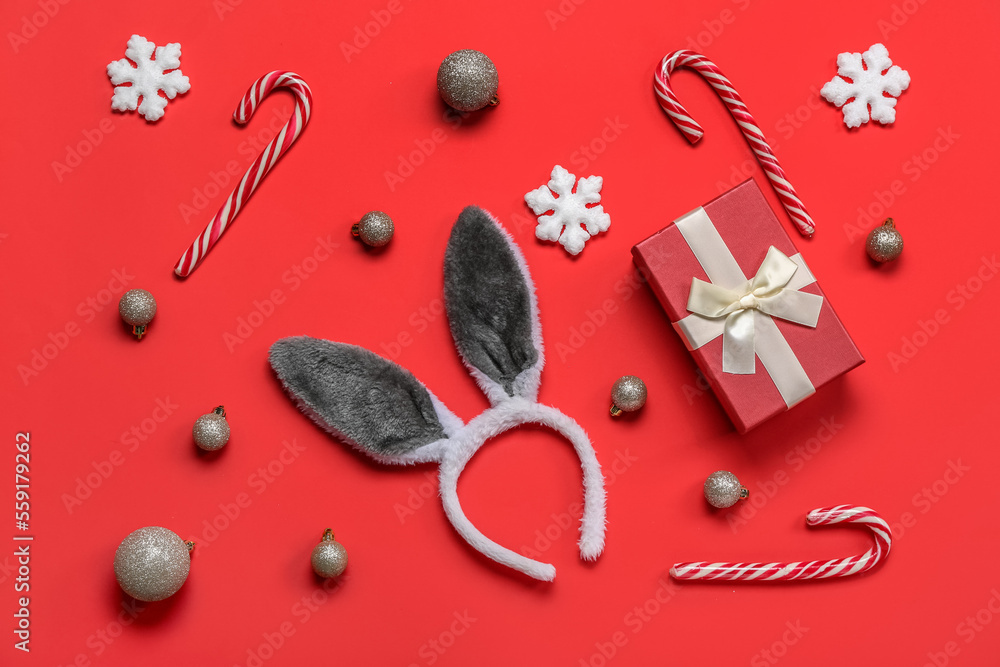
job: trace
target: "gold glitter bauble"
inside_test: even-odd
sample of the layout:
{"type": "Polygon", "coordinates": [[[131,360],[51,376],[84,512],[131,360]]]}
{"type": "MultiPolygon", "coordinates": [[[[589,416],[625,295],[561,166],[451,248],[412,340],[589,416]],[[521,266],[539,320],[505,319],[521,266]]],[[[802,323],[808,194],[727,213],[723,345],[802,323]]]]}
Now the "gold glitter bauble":
{"type": "Polygon", "coordinates": [[[903,240],[901,235],[895,227],[893,219],[889,217],[884,223],[870,232],[867,238],[866,247],[867,254],[875,261],[882,263],[898,259],[903,249],[903,240]]]}
{"type": "Polygon", "coordinates": [[[215,451],[226,445],[230,436],[230,428],[226,419],[226,413],[223,406],[219,406],[211,413],[203,415],[196,420],[193,427],[193,439],[199,448],[206,451],[215,451]]]}
{"type": "Polygon", "coordinates": [[[321,542],[315,546],[312,552],[311,559],[312,568],[317,575],[326,578],[332,578],[341,575],[347,566],[348,558],[346,550],[340,543],[335,540],[331,529],[327,529],[324,533],[321,542]]]}
{"type": "Polygon", "coordinates": [[[121,298],[119,304],[119,313],[123,320],[132,327],[133,333],[140,341],[145,332],[147,326],[156,314],[157,306],[155,299],[151,293],[142,289],[133,289],[126,292],[121,298]]]}
{"type": "Polygon", "coordinates": [[[465,49],[451,53],[442,61],[437,74],[437,84],[440,95],[448,105],[459,111],[475,111],[487,106],[495,106],[499,101],[496,96],[499,83],[498,74],[495,66],[489,57],[477,50],[465,49]]]}
{"type": "Polygon", "coordinates": [[[114,565],[115,576],[122,589],[135,599],[148,602],[163,600],[175,594],[187,580],[190,567],[190,553],[193,543],[185,543],[174,531],[161,527],[143,527],[129,534],[120,544],[115,554],[114,565]]]}
{"type": "Polygon", "coordinates": [[[636,411],[643,407],[647,398],[647,389],[643,381],[639,377],[631,375],[624,375],[614,383],[611,393],[612,398],[611,415],[617,417],[623,412],[631,412],[636,411]]]}
{"type": "Polygon", "coordinates": [[[358,238],[369,247],[382,247],[390,242],[394,234],[394,224],[390,216],[381,211],[372,211],[365,214],[358,223],[354,224],[351,229],[352,235],[358,238]]]}
{"type": "Polygon", "coordinates": [[[707,478],[704,485],[704,495],[709,504],[717,508],[727,508],[732,506],[741,499],[748,498],[749,492],[742,485],[738,479],[733,473],[726,471],[717,471],[707,478]]]}

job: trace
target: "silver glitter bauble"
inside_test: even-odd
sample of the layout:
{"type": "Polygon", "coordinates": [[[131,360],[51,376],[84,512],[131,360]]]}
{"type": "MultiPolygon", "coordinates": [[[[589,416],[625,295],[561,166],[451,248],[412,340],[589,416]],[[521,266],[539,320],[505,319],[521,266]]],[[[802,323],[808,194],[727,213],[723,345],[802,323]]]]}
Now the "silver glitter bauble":
{"type": "Polygon", "coordinates": [[[200,449],[207,451],[215,451],[226,445],[230,436],[230,428],[225,417],[226,413],[223,406],[218,406],[213,412],[200,416],[195,422],[193,428],[193,437],[196,444],[200,449]]]}
{"type": "Polygon", "coordinates": [[[351,231],[353,236],[358,238],[369,247],[382,247],[390,242],[394,233],[394,224],[390,216],[381,211],[371,211],[362,216],[361,220],[353,225],[351,231]]]}
{"type": "Polygon", "coordinates": [[[630,375],[625,375],[618,379],[614,384],[611,391],[612,403],[610,410],[611,415],[615,417],[619,416],[624,412],[633,412],[643,407],[647,398],[647,389],[644,383],[640,378],[630,375]]]}
{"type": "Polygon", "coordinates": [[[143,527],[129,534],[120,544],[115,554],[114,567],[116,579],[124,591],[137,600],[149,602],[162,600],[171,596],[179,590],[188,577],[191,562],[190,551],[195,544],[185,542],[173,531],[160,527],[143,527]]]}
{"type": "Polygon", "coordinates": [[[459,111],[476,111],[488,105],[494,106],[500,102],[496,96],[499,83],[497,70],[491,59],[480,51],[469,49],[464,49],[452,53],[445,58],[439,67],[437,75],[437,84],[440,95],[448,105],[459,111]]]}
{"type": "Polygon", "coordinates": [[[142,289],[133,289],[126,292],[121,298],[119,304],[119,313],[123,320],[132,327],[133,333],[140,340],[145,333],[147,325],[155,316],[157,309],[156,301],[151,293],[142,289]]]}
{"type": "Polygon", "coordinates": [[[345,548],[338,542],[334,540],[332,529],[326,529],[320,543],[316,545],[312,552],[311,559],[312,568],[317,575],[326,578],[332,578],[341,575],[347,566],[348,558],[345,548]]]}
{"type": "Polygon", "coordinates": [[[893,219],[889,217],[882,225],[872,230],[867,237],[866,250],[870,258],[880,263],[894,260],[899,257],[903,249],[903,240],[901,235],[895,227],[893,219]]]}
{"type": "Polygon", "coordinates": [[[717,508],[727,508],[733,506],[736,502],[749,496],[749,492],[742,485],[738,479],[733,473],[726,471],[718,471],[711,474],[706,480],[704,486],[704,495],[709,504],[717,508]]]}

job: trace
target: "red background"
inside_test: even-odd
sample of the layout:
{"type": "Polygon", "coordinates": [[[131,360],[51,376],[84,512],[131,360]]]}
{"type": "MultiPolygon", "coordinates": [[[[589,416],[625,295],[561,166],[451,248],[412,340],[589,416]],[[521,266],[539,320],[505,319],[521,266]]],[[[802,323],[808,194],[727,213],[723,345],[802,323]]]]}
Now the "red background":
{"type": "MultiPolygon", "coordinates": [[[[854,0],[828,5],[750,0],[687,3],[407,2],[349,61],[341,50],[387,3],[85,2],[43,2],[11,0],[0,13],[3,103],[2,340],[4,527],[13,535],[14,433],[32,432],[31,655],[15,651],[5,630],[0,663],[57,665],[280,664],[776,664],[995,664],[1000,647],[996,506],[996,300],[995,124],[997,4],[854,0]],[[582,499],[579,469],[570,446],[548,431],[524,429],[502,436],[474,459],[459,488],[467,513],[485,533],[507,546],[536,549],[559,569],[555,583],[538,583],[493,565],[464,545],[438,507],[433,468],[386,469],[369,463],[311,425],[282,393],[265,360],[269,344],[286,335],[309,334],[363,345],[396,357],[466,421],[488,406],[455,354],[440,306],[442,258],[451,223],[469,202],[492,210],[520,242],[536,282],[548,357],[539,398],[573,416],[590,432],[609,479],[607,551],[595,565],[581,563],[564,516],[582,499]],[[646,286],[632,289],[631,245],[752,173],[779,209],[737,128],[710,89],[691,72],[675,76],[677,93],[707,131],[700,146],[690,147],[656,105],[651,75],[665,52],[694,45],[716,61],[741,90],[818,225],[813,241],[796,240],[868,363],[743,438],[735,433],[646,286]],[[310,82],[316,99],[312,121],[205,263],[184,282],[170,268],[229,192],[209,187],[231,160],[241,172],[254,153],[247,142],[293,106],[287,93],[270,97],[245,129],[233,125],[230,113],[253,79],[275,68],[293,69],[310,82]],[[805,528],[808,509],[843,502],[872,506],[897,528],[886,565],[864,577],[809,585],[662,585],[670,564],[681,559],[819,559],[861,552],[871,543],[864,530],[805,528]],[[604,204],[614,223],[576,259],[536,239],[522,194],[546,181],[553,164],[605,177],[604,204]],[[913,77],[894,126],[846,130],[839,111],[816,97],[842,50],[861,51],[879,40],[913,77]],[[178,596],[129,616],[111,570],[115,547],[129,531],[160,524],[198,541],[189,580],[178,596]],[[182,68],[193,84],[157,124],[112,112],[105,64],[122,56],[131,33],[183,44],[182,68]],[[437,63],[458,47],[482,49],[499,67],[501,105],[454,126],[434,90],[437,63]],[[114,271],[157,296],[160,311],[141,344],[128,335],[115,312],[114,271]],[[309,551],[329,525],[350,552],[349,577],[327,594],[308,569],[309,551]],[[758,500],[733,512],[709,512],[699,487],[717,469],[733,470],[758,500]],[[233,438],[220,456],[199,457],[189,435],[194,419],[222,402],[229,412],[233,438]],[[888,213],[907,239],[903,259],[877,269],[864,256],[863,233],[888,213]],[[371,254],[350,239],[349,225],[371,208],[390,211],[399,231],[386,252],[371,254]],[[649,386],[649,403],[635,419],[610,420],[609,386],[624,373],[640,374],[649,386]],[[436,132],[445,138],[401,184],[385,178],[436,132]],[[282,303],[238,344],[225,338],[277,291],[282,303]],[[322,244],[337,245],[304,281],[293,273],[322,244]],[[51,356],[37,374],[21,374],[44,349],[51,356]],[[286,440],[304,450],[277,465],[286,440]]],[[[0,627],[14,627],[13,541],[3,537],[0,627]]]]}

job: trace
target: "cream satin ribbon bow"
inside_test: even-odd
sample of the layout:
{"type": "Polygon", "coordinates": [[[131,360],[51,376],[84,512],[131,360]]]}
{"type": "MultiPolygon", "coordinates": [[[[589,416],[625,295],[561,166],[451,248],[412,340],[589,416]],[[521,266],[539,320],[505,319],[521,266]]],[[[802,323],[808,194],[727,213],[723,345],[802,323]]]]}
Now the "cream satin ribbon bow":
{"type": "Polygon", "coordinates": [[[690,312],[714,320],[725,318],[723,333],[723,371],[734,374],[755,374],[756,331],[756,317],[767,316],[782,319],[815,328],[824,299],[819,295],[802,292],[787,286],[800,266],[775,247],[771,246],[755,276],[734,290],[693,278],[687,308],[690,312]]]}

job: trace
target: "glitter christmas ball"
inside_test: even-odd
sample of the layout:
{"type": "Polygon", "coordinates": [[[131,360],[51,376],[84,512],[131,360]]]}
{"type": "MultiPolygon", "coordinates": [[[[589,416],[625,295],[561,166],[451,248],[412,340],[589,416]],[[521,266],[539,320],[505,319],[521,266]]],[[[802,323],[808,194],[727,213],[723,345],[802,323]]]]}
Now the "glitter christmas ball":
{"type": "Polygon", "coordinates": [[[335,540],[331,529],[327,529],[324,533],[321,542],[315,546],[312,552],[311,559],[312,568],[317,575],[326,578],[336,577],[343,573],[347,565],[348,557],[345,548],[335,540]]]}
{"type": "Polygon", "coordinates": [[[612,398],[611,415],[617,417],[623,412],[633,412],[643,407],[647,398],[647,389],[644,383],[640,378],[630,375],[624,375],[614,383],[611,393],[612,398]]]}
{"type": "Polygon", "coordinates": [[[140,340],[145,333],[146,327],[156,314],[157,308],[155,299],[151,293],[142,289],[133,289],[126,292],[121,298],[119,304],[119,312],[122,319],[133,328],[133,333],[140,340]]]}
{"type": "Polygon", "coordinates": [[[195,421],[193,428],[193,437],[196,444],[200,449],[207,451],[215,451],[226,445],[230,436],[230,428],[226,419],[224,407],[220,406],[212,412],[201,416],[195,421]]]}
{"type": "Polygon", "coordinates": [[[394,233],[394,224],[390,216],[381,211],[372,211],[365,214],[360,221],[352,226],[352,235],[358,238],[369,247],[382,247],[390,242],[394,233]]]}
{"type": "Polygon", "coordinates": [[[734,474],[727,471],[717,471],[707,478],[704,485],[704,495],[709,504],[717,508],[727,508],[732,506],[741,499],[747,498],[749,494],[734,474]]]}
{"type": "Polygon", "coordinates": [[[118,547],[114,561],[115,576],[122,589],[135,599],[148,602],[158,601],[170,597],[178,591],[187,579],[190,567],[190,553],[193,543],[186,543],[173,531],[160,527],[143,527],[129,534],[118,547]]]}
{"type": "Polygon", "coordinates": [[[499,83],[497,70],[492,60],[480,51],[466,49],[453,52],[445,58],[439,67],[437,75],[437,84],[440,95],[448,105],[459,111],[476,111],[488,105],[495,106],[499,101],[496,96],[499,83]]]}
{"type": "Polygon", "coordinates": [[[895,227],[893,219],[889,218],[880,226],[872,230],[867,237],[866,250],[870,258],[881,263],[898,259],[903,249],[903,240],[901,235],[895,227]]]}

